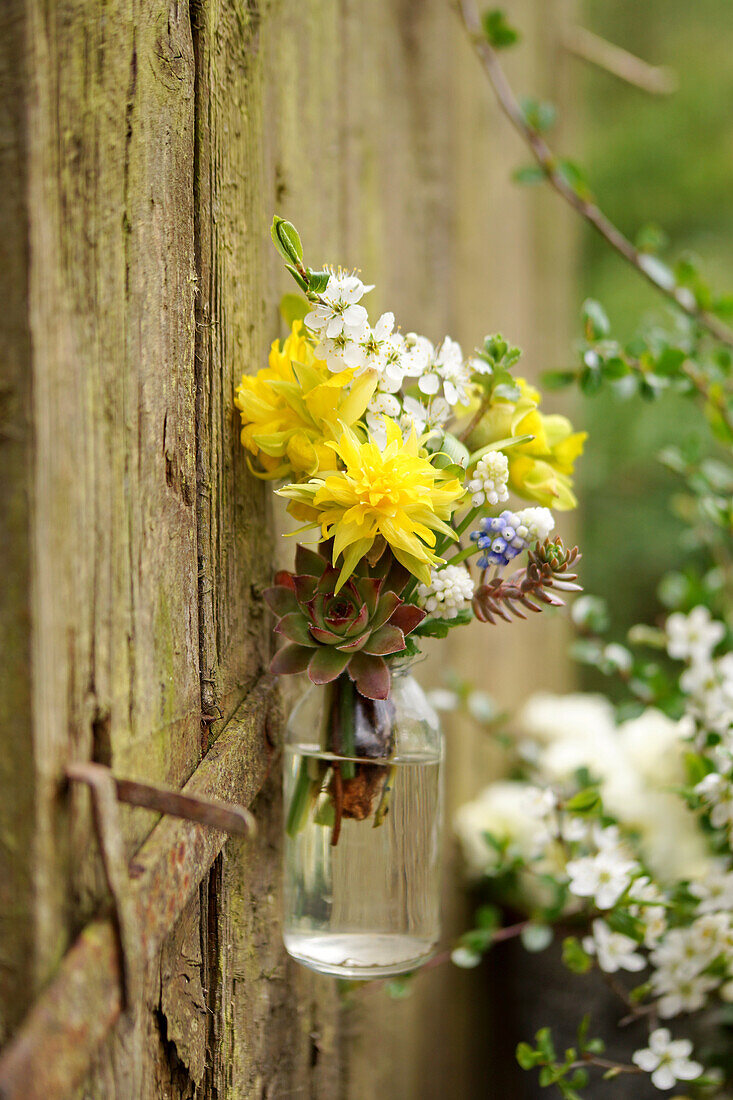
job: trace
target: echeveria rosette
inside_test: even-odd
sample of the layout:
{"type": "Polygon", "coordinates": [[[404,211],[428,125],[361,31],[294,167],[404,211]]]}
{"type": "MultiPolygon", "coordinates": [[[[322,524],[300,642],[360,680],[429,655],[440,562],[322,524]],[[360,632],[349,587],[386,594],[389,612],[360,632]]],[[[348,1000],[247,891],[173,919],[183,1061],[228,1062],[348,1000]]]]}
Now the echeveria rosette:
{"type": "Polygon", "coordinates": [[[389,695],[391,680],[385,657],[405,652],[405,638],[425,617],[424,610],[403,602],[398,593],[407,579],[405,574],[395,583],[389,578],[354,573],[336,594],[339,571],[319,555],[299,545],[296,552],[296,573],[281,572],[277,576],[278,584],[264,592],[264,598],[279,620],[274,630],[288,640],[275,656],[270,669],[274,674],[291,674],[306,671],[313,684],[327,684],[346,671],[362,695],[372,699],[386,699],[389,695]]]}

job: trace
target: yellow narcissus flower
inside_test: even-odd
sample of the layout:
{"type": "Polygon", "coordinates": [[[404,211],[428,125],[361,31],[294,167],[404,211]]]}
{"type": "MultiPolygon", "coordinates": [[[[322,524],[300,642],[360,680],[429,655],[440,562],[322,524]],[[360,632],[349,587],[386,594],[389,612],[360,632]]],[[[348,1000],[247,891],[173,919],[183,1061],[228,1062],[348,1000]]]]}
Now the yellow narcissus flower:
{"type": "Polygon", "coordinates": [[[582,453],[587,432],[574,432],[569,419],[560,415],[547,415],[539,411],[541,397],[538,391],[523,379],[516,379],[521,394],[517,401],[501,399],[494,401],[472,433],[467,443],[472,452],[499,440],[531,434],[532,440],[507,449],[506,454],[509,464],[509,487],[518,495],[544,506],[566,511],[577,506],[577,500],[572,490],[572,476],[575,459],[582,453]]]}
{"type": "Polygon", "coordinates": [[[464,495],[463,486],[457,478],[434,467],[420,452],[420,443],[414,430],[405,442],[398,424],[385,416],[386,445],[382,451],[370,434],[364,443],[347,427],[338,442],[330,444],[345,468],[336,473],[301,484],[286,486],[278,492],[294,501],[298,515],[321,527],[322,540],[333,539],[333,564],[343,558],[337,589],[341,587],[380,536],[386,541],[396,559],[423,583],[430,584],[430,568],[441,561],[433,551],[436,543],[436,531],[455,539],[455,534],[446,522],[464,495]]]}
{"type": "Polygon", "coordinates": [[[331,374],[325,362],[316,359],[313,347],[303,334],[301,321],[297,320],[281,348],[277,340],[271,346],[269,366],[253,377],[244,375],[236,391],[235,402],[242,415],[242,443],[260,462],[262,469],[256,469],[249,460],[250,469],[259,477],[269,479],[312,475],[335,467],[334,453],[327,444],[336,440],[345,425],[352,425],[362,417],[376,387],[376,373],[368,372],[355,379],[352,369],[331,374]]]}

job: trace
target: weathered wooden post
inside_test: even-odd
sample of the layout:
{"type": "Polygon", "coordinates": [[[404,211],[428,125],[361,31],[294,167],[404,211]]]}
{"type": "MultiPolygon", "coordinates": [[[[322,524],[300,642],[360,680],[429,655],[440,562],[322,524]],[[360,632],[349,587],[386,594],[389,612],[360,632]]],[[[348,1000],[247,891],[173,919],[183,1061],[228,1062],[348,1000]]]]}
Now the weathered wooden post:
{"type": "MultiPolygon", "coordinates": [[[[260,365],[279,322],[267,227],[274,208],[296,219],[313,252],[367,267],[409,330],[420,312],[470,345],[492,327],[506,326],[521,343],[542,307],[539,294],[519,308],[511,295],[533,283],[532,211],[509,188],[501,132],[447,5],[438,0],[417,4],[218,0],[115,0],[98,2],[7,0],[0,11],[0,293],[3,303],[3,358],[0,385],[0,551],[0,642],[5,683],[0,698],[0,1015],[0,1097],[101,1097],[428,1096],[422,1071],[431,1056],[419,1033],[433,1026],[427,1000],[343,1016],[334,985],[286,963],[278,932],[279,854],[278,704],[265,672],[272,640],[260,596],[275,552],[266,494],[246,470],[231,398],[237,378],[260,365]],[[69,764],[95,760],[121,777],[250,805],[259,826],[254,841],[124,805],[119,812],[137,938],[126,940],[123,972],[88,790],[66,777],[69,764]],[[500,262],[495,235],[511,221],[518,230],[502,239],[500,262]],[[390,1035],[378,1073],[371,1054],[390,1035]]],[[[471,1082],[471,1069],[441,1055],[433,1081],[471,1082]]]]}

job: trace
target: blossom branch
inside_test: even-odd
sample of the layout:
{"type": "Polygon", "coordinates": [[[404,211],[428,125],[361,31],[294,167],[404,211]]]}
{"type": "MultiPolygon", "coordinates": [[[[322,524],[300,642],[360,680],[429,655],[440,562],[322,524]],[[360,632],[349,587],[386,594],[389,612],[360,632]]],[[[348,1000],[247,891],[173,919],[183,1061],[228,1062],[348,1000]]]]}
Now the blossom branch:
{"type": "Polygon", "coordinates": [[[733,332],[715,316],[698,306],[687,290],[667,283],[646,260],[644,255],[635,246],[607,216],[594,201],[578,192],[563,175],[557,158],[539,132],[529,124],[498,60],[496,53],[482,32],[478,10],[473,0],[457,0],[458,13],[501,109],[528,146],[553,189],[589,224],[647,281],[722,344],[733,349],[733,332]]]}

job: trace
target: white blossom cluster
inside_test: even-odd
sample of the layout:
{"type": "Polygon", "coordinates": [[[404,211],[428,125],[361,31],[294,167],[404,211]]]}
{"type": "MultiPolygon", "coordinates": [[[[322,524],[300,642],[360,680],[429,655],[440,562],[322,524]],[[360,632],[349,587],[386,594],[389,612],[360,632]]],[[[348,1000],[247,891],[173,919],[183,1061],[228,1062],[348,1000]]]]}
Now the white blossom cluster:
{"type": "Polygon", "coordinates": [[[437,348],[424,336],[396,331],[394,314],[386,311],[372,326],[361,298],[374,286],[366,286],[355,274],[332,272],[318,303],[304,318],[304,323],[317,341],[315,352],[334,373],[350,368],[358,375],[369,369],[377,372],[378,384],[367,411],[367,424],[378,440],[383,433],[380,418],[385,415],[400,421],[406,433],[414,427],[419,434],[444,425],[457,405],[469,404],[473,391],[472,376],[485,366],[480,360],[465,359],[460,344],[447,336],[437,348]],[[400,390],[413,379],[421,397],[400,397],[400,390]]]}
{"type": "MultiPolygon", "coordinates": [[[[550,880],[566,891],[565,914],[588,915],[588,928],[578,947],[605,974],[639,974],[640,1005],[649,1009],[651,1019],[670,1020],[705,1009],[714,1000],[733,1003],[733,859],[714,855],[697,815],[675,791],[685,785],[685,754],[689,752],[690,724],[686,718],[676,722],[653,709],[615,727],[611,705],[600,696],[532,696],[520,715],[520,753],[535,782],[504,780],[490,785],[473,801],[459,808],[454,825],[471,875],[498,875],[511,866],[530,913],[557,899],[547,886],[550,880]],[[593,777],[602,800],[603,816],[566,805],[577,790],[580,771],[593,777]]],[[[702,1076],[704,1068],[692,1058],[692,1042],[673,1038],[668,1028],[656,1027],[633,1057],[634,1064],[650,1075],[653,1086],[661,1091],[702,1076]]],[[[726,663],[712,653],[723,637],[721,626],[699,611],[675,618],[666,630],[670,654],[687,662],[689,669],[726,663]]],[[[714,828],[731,832],[733,798],[729,776],[712,770],[695,788],[714,828]]]]}
{"type": "Polygon", "coordinates": [[[474,591],[474,581],[465,567],[448,565],[439,570],[431,569],[431,581],[429,585],[420,584],[417,590],[417,598],[419,605],[427,611],[429,615],[445,619],[454,619],[459,612],[469,607],[474,591]]]}
{"type": "Polygon", "coordinates": [[[669,616],[665,626],[667,651],[670,657],[686,662],[686,667],[679,679],[680,687],[686,698],[689,735],[699,753],[705,758],[712,769],[696,786],[696,793],[709,814],[709,820],[714,828],[726,831],[729,845],[733,836],[733,652],[715,657],[715,649],[724,638],[726,631],[724,624],[713,619],[705,606],[698,606],[687,615],[676,613],[669,616]]]}

